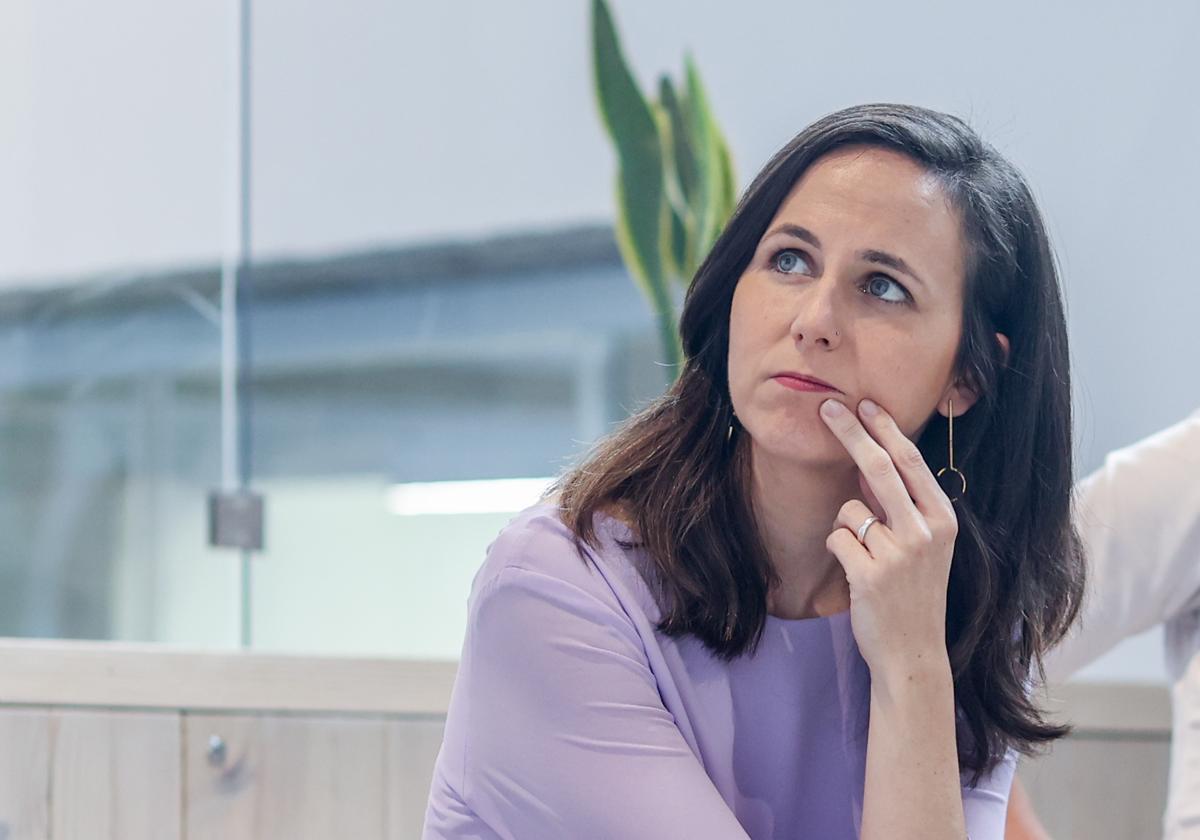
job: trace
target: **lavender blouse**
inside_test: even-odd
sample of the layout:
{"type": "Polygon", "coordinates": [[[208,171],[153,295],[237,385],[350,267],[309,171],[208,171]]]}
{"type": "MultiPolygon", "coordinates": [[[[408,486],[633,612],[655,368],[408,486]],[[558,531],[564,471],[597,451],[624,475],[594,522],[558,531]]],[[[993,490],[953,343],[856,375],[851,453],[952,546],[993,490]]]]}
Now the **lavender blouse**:
{"type": "MultiPolygon", "coordinates": [[[[871,675],[855,644],[848,613],[788,621],[770,615],[757,652],[725,664],[693,638],[671,639],[654,629],[661,613],[638,568],[644,554],[616,544],[632,535],[616,517],[596,515],[601,548],[585,566],[554,506],[543,502],[517,515],[491,544],[470,592],[468,627],[425,816],[424,840],[551,840],[733,840],[737,838],[839,840],[860,837],[871,675]]],[[[1016,756],[1012,753],[974,788],[963,779],[963,805],[972,840],[1001,840],[1016,756]]]]}

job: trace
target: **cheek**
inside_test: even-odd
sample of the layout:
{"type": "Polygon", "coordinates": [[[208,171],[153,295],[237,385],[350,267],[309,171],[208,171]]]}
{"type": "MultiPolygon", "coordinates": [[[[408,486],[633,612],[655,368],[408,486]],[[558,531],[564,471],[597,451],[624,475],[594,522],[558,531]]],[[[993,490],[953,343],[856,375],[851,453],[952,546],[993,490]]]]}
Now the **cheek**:
{"type": "Polygon", "coordinates": [[[756,301],[757,293],[750,282],[742,281],[735,290],[730,313],[729,343],[727,367],[731,390],[736,390],[740,382],[750,375],[763,336],[766,332],[758,317],[762,307],[756,301]]]}
{"type": "Polygon", "coordinates": [[[916,341],[912,332],[897,330],[886,330],[867,335],[859,334],[857,344],[860,368],[871,385],[881,387],[892,393],[904,390],[915,378],[920,378],[926,362],[927,350],[916,341]]]}
{"type": "Polygon", "coordinates": [[[787,335],[791,319],[787,315],[793,304],[786,291],[775,284],[768,278],[756,273],[748,273],[739,281],[732,299],[730,313],[731,346],[733,346],[733,336],[738,335],[738,346],[747,348],[767,344],[772,336],[787,335]]]}
{"type": "Polygon", "coordinates": [[[944,348],[917,341],[910,335],[896,335],[873,345],[871,362],[864,360],[863,369],[871,373],[864,383],[863,394],[871,396],[891,413],[902,430],[910,438],[917,433],[935,409],[948,382],[953,355],[944,352],[944,348]]]}

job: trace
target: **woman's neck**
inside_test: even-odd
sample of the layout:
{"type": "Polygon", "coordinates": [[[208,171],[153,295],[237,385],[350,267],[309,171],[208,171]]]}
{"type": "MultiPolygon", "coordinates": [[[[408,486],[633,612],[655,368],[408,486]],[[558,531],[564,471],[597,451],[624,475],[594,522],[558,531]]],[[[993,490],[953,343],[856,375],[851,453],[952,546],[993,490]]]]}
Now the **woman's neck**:
{"type": "Polygon", "coordinates": [[[826,539],[833,529],[838,510],[848,499],[860,496],[856,468],[851,464],[818,468],[764,457],[752,445],[750,470],[752,501],[761,536],[773,567],[781,580],[780,586],[771,590],[768,600],[768,613],[786,619],[818,617],[849,609],[849,590],[841,565],[825,547],[826,539]]]}

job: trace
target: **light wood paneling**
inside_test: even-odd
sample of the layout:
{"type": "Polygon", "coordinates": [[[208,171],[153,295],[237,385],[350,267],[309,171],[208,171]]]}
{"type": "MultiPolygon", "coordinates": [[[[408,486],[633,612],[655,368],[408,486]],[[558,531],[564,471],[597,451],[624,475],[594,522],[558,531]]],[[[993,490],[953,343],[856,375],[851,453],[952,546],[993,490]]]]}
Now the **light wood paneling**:
{"type": "Polygon", "coordinates": [[[445,725],[445,718],[394,720],[388,724],[388,840],[419,840],[435,763],[442,739],[445,725]]]}
{"type": "Polygon", "coordinates": [[[1093,733],[1081,733],[1056,742],[1052,752],[1036,760],[1022,759],[1017,773],[1025,785],[1040,819],[1055,840],[1153,840],[1162,836],[1162,816],[1166,802],[1169,743],[1166,739],[1106,737],[1093,733]]]}
{"type": "Polygon", "coordinates": [[[185,714],[185,828],[187,840],[326,840],[343,837],[358,840],[387,840],[386,782],[389,728],[384,720],[271,715],[267,716],[185,714]],[[225,744],[223,757],[212,752],[209,741],[215,736],[225,744]]]}
{"type": "MultiPolygon", "coordinates": [[[[0,840],[140,839],[171,840],[326,840],[348,836],[360,840],[416,840],[419,836],[455,670],[454,663],[357,660],[235,652],[187,652],[160,645],[0,639],[0,840]],[[225,756],[210,764],[208,739],[214,734],[225,740],[225,756]],[[179,717],[172,735],[166,723],[179,717]]],[[[1037,810],[1057,840],[1149,840],[1160,837],[1168,768],[1170,709],[1167,686],[1072,683],[1048,691],[1053,717],[1076,724],[1076,732],[1041,760],[1022,760],[1019,770],[1037,810]]]]}
{"type": "Polygon", "coordinates": [[[40,710],[0,709],[0,840],[48,840],[50,780],[49,773],[50,741],[50,714],[40,710]]]}
{"type": "Polygon", "coordinates": [[[55,714],[52,761],[51,837],[55,840],[180,840],[181,789],[180,715],[174,712],[64,711],[55,714]]]}
{"type": "Polygon", "coordinates": [[[1097,732],[1119,732],[1125,735],[1143,735],[1152,740],[1161,737],[1168,737],[1172,726],[1171,697],[1167,686],[1158,684],[1077,682],[1051,686],[1039,697],[1040,705],[1052,717],[1072,725],[1078,733],[1097,732]]]}
{"type": "Polygon", "coordinates": [[[243,711],[333,712],[426,715],[445,714],[458,663],[446,662],[273,654],[242,651],[192,651],[159,644],[104,642],[0,639],[0,704],[54,705],[243,711]]]}

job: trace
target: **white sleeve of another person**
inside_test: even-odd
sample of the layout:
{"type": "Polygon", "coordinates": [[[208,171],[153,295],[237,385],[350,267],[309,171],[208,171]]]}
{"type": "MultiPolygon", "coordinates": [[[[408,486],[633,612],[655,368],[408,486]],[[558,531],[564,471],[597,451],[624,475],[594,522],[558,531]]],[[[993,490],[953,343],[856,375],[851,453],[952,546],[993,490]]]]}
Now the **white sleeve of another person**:
{"type": "Polygon", "coordinates": [[[1048,683],[1061,682],[1114,647],[1119,642],[1200,606],[1200,410],[1186,419],[1128,447],[1109,453],[1102,467],[1079,483],[1074,498],[1075,521],[1088,557],[1088,584],[1080,618],[1065,639],[1045,656],[1048,683]]]}

